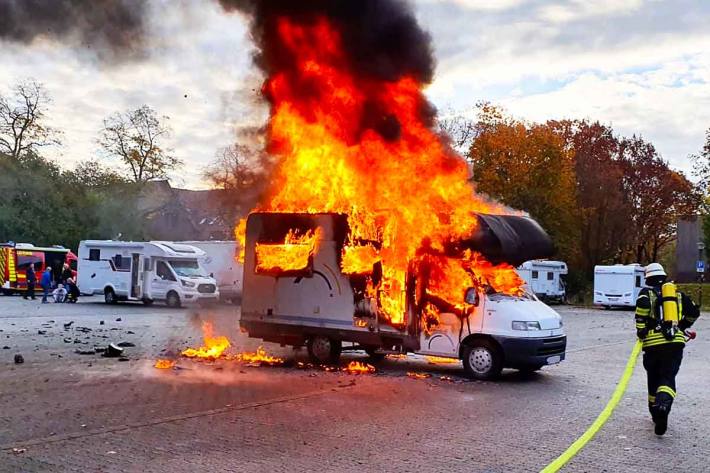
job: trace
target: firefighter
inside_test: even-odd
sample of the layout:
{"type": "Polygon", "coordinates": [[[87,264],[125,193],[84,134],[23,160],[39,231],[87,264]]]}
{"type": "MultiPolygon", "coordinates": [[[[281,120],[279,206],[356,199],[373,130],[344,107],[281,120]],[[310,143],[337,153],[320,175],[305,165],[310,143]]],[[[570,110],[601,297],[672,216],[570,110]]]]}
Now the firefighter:
{"type": "Polygon", "coordinates": [[[663,435],[667,429],[668,417],[676,392],[675,379],[681,364],[686,337],[694,338],[695,334],[689,330],[699,315],[699,309],[688,296],[676,290],[673,282],[666,282],[667,275],[663,267],[657,263],[651,263],[645,269],[645,280],[647,287],[641,290],[636,302],[635,316],[637,337],[643,342],[643,365],[647,372],[648,396],[648,405],[657,435],[663,435]]]}

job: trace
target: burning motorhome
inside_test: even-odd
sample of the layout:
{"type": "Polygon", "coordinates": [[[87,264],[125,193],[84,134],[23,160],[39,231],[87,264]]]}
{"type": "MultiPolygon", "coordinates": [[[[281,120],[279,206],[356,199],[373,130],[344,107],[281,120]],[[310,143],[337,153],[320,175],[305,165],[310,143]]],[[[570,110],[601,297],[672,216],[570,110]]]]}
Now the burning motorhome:
{"type": "Polygon", "coordinates": [[[565,342],[558,315],[528,294],[513,265],[552,254],[550,239],[534,221],[474,193],[465,162],[434,129],[435,111],[422,93],[433,74],[430,40],[404,2],[394,1],[221,2],[225,7],[245,8],[252,16],[252,34],[258,45],[257,62],[267,76],[262,91],[271,111],[267,129],[267,150],[276,160],[263,201],[235,231],[245,253],[242,326],[251,336],[297,346],[306,344],[312,356],[320,361],[336,359],[344,342],[350,342],[373,353],[414,351],[439,356],[462,358],[472,376],[493,376],[503,365],[532,368],[562,360],[565,342]],[[505,348],[520,338],[536,338],[524,347],[525,356],[519,359],[505,348]]]}

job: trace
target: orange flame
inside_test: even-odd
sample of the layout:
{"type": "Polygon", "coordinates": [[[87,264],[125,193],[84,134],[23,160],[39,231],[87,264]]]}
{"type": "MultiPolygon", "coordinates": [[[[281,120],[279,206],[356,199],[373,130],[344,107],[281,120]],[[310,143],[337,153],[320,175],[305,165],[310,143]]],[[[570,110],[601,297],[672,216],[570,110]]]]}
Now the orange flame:
{"type": "Polygon", "coordinates": [[[369,364],[364,363],[356,361],[352,361],[342,370],[352,374],[368,374],[373,373],[376,371],[375,367],[369,364]]]}
{"type": "Polygon", "coordinates": [[[220,357],[226,349],[230,347],[230,343],[226,336],[214,336],[212,323],[204,321],[202,325],[204,346],[197,349],[191,348],[186,349],[181,352],[181,355],[185,357],[192,358],[209,359],[214,360],[220,357]]]}
{"type": "Polygon", "coordinates": [[[264,273],[279,273],[291,271],[301,271],[308,267],[310,258],[317,250],[317,244],[321,234],[320,227],[316,232],[309,231],[302,235],[298,235],[298,231],[290,230],[287,234],[283,243],[275,244],[256,244],[256,272],[261,274],[264,273]]]}
{"type": "MultiPolygon", "coordinates": [[[[336,24],[332,24],[324,17],[308,22],[282,17],[277,22],[278,47],[289,56],[291,66],[273,73],[262,87],[272,106],[268,128],[268,152],[279,157],[266,198],[255,210],[269,212],[331,212],[347,214],[351,233],[342,253],[342,272],[349,275],[371,275],[374,262],[382,263],[382,278],[368,283],[367,296],[376,301],[379,313],[395,327],[406,324],[406,284],[411,262],[422,254],[421,249],[426,246],[428,254],[442,254],[451,240],[464,239],[472,234],[477,224],[474,213],[507,213],[505,209],[475,194],[465,161],[450,148],[431,127],[430,119],[422,111],[429,107],[423,92],[425,84],[410,76],[386,80],[372,76],[355,76],[347,66],[346,50],[336,24]],[[363,120],[374,113],[376,123],[392,125],[392,137],[376,131],[377,126],[363,126],[363,120]],[[379,241],[380,249],[358,242],[379,241]]],[[[480,255],[470,254],[453,262],[434,261],[443,277],[435,277],[430,293],[460,310],[466,288],[474,285],[473,272],[477,281],[507,294],[519,294],[523,283],[508,265],[492,265],[480,255]]],[[[284,245],[257,245],[257,271],[284,271],[305,268],[316,247],[284,241],[284,245]]],[[[243,220],[234,232],[244,248],[245,225],[243,220]]]]}
{"type": "Polygon", "coordinates": [[[426,373],[407,372],[406,375],[411,378],[414,379],[426,379],[431,377],[431,374],[427,373],[426,373]]]}
{"type": "Polygon", "coordinates": [[[380,260],[377,250],[371,245],[366,245],[362,246],[343,246],[341,266],[343,274],[352,274],[365,275],[373,273],[373,265],[380,260]]]}
{"type": "Polygon", "coordinates": [[[267,354],[263,347],[259,346],[255,352],[246,352],[238,354],[235,358],[239,361],[246,363],[258,364],[262,363],[272,365],[281,364],[285,361],[281,358],[273,356],[267,354]]]}
{"type": "Polygon", "coordinates": [[[174,360],[162,359],[157,359],[154,365],[155,368],[160,369],[170,369],[174,367],[176,363],[174,360]]]}

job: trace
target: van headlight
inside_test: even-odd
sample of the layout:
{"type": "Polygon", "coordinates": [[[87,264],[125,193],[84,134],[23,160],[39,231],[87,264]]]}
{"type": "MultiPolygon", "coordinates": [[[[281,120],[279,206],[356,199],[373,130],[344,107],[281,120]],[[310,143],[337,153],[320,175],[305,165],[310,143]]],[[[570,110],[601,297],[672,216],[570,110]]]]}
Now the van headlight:
{"type": "Polygon", "coordinates": [[[530,331],[541,330],[539,322],[535,321],[512,321],[512,329],[515,330],[526,331],[530,331]]]}
{"type": "Polygon", "coordinates": [[[193,288],[196,287],[196,283],[182,279],[181,280],[182,285],[189,288],[193,288]]]}

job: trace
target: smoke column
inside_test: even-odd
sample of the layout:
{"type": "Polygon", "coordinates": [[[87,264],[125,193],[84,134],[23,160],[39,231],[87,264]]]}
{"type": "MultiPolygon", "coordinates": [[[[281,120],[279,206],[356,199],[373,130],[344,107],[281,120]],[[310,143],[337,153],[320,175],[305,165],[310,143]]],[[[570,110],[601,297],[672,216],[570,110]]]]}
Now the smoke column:
{"type": "Polygon", "coordinates": [[[91,50],[102,60],[110,60],[130,58],[141,54],[144,46],[144,20],[147,9],[147,2],[140,0],[0,0],[0,41],[5,41],[29,44],[40,39],[48,39],[91,50]]]}

